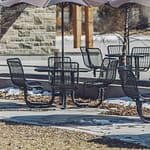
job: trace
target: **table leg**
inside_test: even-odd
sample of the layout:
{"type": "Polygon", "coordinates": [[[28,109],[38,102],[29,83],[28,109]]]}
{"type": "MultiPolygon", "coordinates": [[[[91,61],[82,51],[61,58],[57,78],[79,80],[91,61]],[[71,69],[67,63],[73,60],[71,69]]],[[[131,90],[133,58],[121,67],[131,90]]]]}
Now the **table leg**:
{"type": "Polygon", "coordinates": [[[139,80],[140,76],[139,67],[139,57],[135,57],[135,75],[138,80],[139,80]]]}
{"type": "Polygon", "coordinates": [[[62,103],[62,109],[65,109],[66,107],[66,91],[62,91],[61,97],[62,103]]]}
{"type": "Polygon", "coordinates": [[[122,56],[120,57],[119,58],[119,66],[122,66],[123,64],[122,60],[122,56]]]}

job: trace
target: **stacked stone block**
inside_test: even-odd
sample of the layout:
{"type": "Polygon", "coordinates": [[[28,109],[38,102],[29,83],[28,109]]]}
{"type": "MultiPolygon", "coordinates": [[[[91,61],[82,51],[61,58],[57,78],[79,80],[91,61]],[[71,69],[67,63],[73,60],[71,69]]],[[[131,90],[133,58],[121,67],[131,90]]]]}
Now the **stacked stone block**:
{"type": "Polygon", "coordinates": [[[54,6],[47,8],[39,8],[25,4],[20,4],[9,8],[1,8],[0,21],[0,30],[1,28],[0,37],[0,54],[3,55],[41,55],[50,54],[55,45],[56,33],[56,7],[54,6]]]}

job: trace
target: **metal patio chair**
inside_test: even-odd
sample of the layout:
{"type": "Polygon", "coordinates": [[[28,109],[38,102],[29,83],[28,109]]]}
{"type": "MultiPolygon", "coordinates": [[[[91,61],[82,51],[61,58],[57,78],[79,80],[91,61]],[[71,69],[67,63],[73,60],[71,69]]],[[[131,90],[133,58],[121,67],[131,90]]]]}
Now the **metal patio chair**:
{"type": "Polygon", "coordinates": [[[87,99],[88,98],[92,101],[92,102],[97,101],[91,105],[89,101],[88,103],[83,101],[84,102],[79,102],[78,100],[74,101],[75,104],[80,107],[86,107],[84,106],[92,107],[96,107],[100,105],[104,99],[104,89],[108,87],[111,83],[112,84],[116,77],[116,74],[118,62],[119,61],[114,58],[111,58],[107,57],[109,58],[104,58],[101,65],[101,69],[99,73],[99,78],[87,81],[84,82],[83,86],[83,90],[81,90],[81,92],[85,92],[87,88],[91,93],[93,90],[94,94],[93,92],[94,95],[88,96],[90,97],[86,96],[89,95],[87,91],[87,93],[84,93],[83,98],[87,99]]]}
{"type": "Polygon", "coordinates": [[[132,62],[127,64],[130,65],[132,69],[133,72],[134,70],[137,79],[141,78],[140,77],[140,72],[145,72],[149,70],[150,66],[150,47],[134,47],[132,48],[131,57],[131,61],[129,62],[132,62]]]}
{"type": "Polygon", "coordinates": [[[84,46],[80,47],[80,48],[82,55],[83,61],[86,67],[90,68],[93,72],[94,78],[96,75],[97,68],[98,69],[100,69],[102,62],[103,58],[101,50],[98,48],[91,48],[83,47],[84,46]]]}
{"type": "MultiPolygon", "coordinates": [[[[71,62],[71,57],[68,57],[64,56],[63,58],[60,56],[52,56],[48,57],[48,66],[49,68],[53,68],[55,63],[58,62],[62,62],[62,60],[65,62],[71,62]]],[[[51,73],[49,70],[48,75],[48,77],[51,84],[51,81],[53,77],[52,71],[51,73]]],[[[60,91],[56,91],[55,89],[55,96],[59,96],[61,94],[60,91]]],[[[62,100],[61,99],[59,104],[62,104],[62,100]]]]}
{"type": "MultiPolygon", "coordinates": [[[[56,56],[51,56],[49,57],[48,58],[48,66],[49,68],[53,68],[55,63],[58,62],[62,62],[62,58],[63,57],[59,56],[54,57],[56,56]]],[[[64,62],[71,62],[71,58],[70,57],[66,57],[66,55],[63,59],[64,62]]],[[[51,72],[48,72],[48,76],[50,81],[51,79],[52,75],[51,77],[51,72]]]]}
{"type": "Polygon", "coordinates": [[[122,65],[122,53],[123,45],[109,45],[107,48],[108,54],[106,54],[106,56],[111,57],[117,58],[119,61],[119,65],[122,65]]]}
{"type": "Polygon", "coordinates": [[[122,53],[123,45],[110,45],[107,47],[108,53],[109,54],[118,54],[122,55],[122,53]]]}
{"type": "Polygon", "coordinates": [[[54,65],[52,72],[51,70],[52,76],[52,77],[50,81],[52,92],[53,98],[55,98],[55,94],[57,90],[58,91],[61,93],[60,96],[60,97],[62,101],[63,108],[66,108],[66,99],[69,94],[74,102],[74,93],[78,87],[79,77],[79,64],[75,62],[55,62],[54,65]]]}
{"type": "MultiPolygon", "coordinates": [[[[51,56],[49,57],[48,58],[48,66],[50,67],[54,67],[55,62],[62,62],[62,57],[60,56],[51,56]]],[[[67,56],[63,57],[63,61],[66,62],[71,62],[71,57],[65,57],[67,56]]]]}
{"type": "Polygon", "coordinates": [[[139,89],[137,84],[137,80],[134,74],[130,68],[129,67],[121,66],[120,65],[119,69],[118,69],[121,81],[121,83],[123,90],[126,95],[127,96],[131,98],[136,102],[137,112],[141,119],[143,121],[147,123],[150,123],[150,112],[146,114],[145,115],[144,109],[143,107],[145,102],[150,102],[150,93],[141,93],[139,89]]]}
{"type": "Polygon", "coordinates": [[[35,88],[35,89],[39,89],[41,90],[42,88],[41,83],[37,81],[31,81],[27,80],[25,76],[23,67],[20,59],[18,58],[11,58],[7,59],[7,62],[9,69],[11,80],[14,85],[18,87],[22,90],[24,91],[24,97],[25,103],[26,103],[28,107],[35,108],[42,108],[49,107],[52,103],[54,101],[49,100],[48,102],[34,102],[31,100],[29,100],[28,95],[28,90],[35,88]]]}

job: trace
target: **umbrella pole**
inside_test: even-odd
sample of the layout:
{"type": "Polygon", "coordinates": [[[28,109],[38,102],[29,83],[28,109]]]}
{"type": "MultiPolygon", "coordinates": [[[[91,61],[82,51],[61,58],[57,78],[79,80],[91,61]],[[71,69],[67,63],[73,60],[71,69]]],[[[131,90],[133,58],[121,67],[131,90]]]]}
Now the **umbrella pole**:
{"type": "Polygon", "coordinates": [[[126,11],[126,19],[127,23],[126,24],[127,28],[126,26],[127,30],[127,47],[128,45],[127,50],[127,54],[130,54],[130,45],[129,32],[129,7],[131,6],[127,6],[126,11]]]}
{"type": "Polygon", "coordinates": [[[62,2],[61,7],[61,22],[62,26],[61,24],[61,29],[62,43],[62,62],[64,62],[64,6],[62,2]]]}

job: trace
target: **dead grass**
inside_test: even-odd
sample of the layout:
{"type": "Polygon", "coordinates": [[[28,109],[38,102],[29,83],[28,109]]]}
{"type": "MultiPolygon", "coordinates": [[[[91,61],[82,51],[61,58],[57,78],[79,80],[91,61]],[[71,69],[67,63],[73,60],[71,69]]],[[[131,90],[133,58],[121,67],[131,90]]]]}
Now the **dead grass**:
{"type": "Polygon", "coordinates": [[[0,149],[5,150],[108,150],[112,149],[116,150],[120,150],[133,149],[131,150],[140,149],[145,149],[147,148],[139,145],[138,145],[120,141],[118,140],[113,140],[105,137],[101,137],[89,134],[83,132],[79,132],[53,128],[41,126],[33,126],[17,124],[9,122],[0,122],[0,149]]]}

